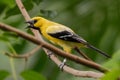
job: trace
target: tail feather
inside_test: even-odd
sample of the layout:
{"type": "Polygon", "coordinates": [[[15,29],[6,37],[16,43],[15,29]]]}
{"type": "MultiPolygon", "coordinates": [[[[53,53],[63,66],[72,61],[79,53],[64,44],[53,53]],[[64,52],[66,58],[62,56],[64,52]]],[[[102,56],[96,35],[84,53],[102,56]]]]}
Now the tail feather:
{"type": "Polygon", "coordinates": [[[106,53],[95,47],[90,44],[87,44],[87,47],[93,50],[94,50],[99,53],[107,57],[107,58],[111,58],[111,56],[110,56],[106,53]]]}

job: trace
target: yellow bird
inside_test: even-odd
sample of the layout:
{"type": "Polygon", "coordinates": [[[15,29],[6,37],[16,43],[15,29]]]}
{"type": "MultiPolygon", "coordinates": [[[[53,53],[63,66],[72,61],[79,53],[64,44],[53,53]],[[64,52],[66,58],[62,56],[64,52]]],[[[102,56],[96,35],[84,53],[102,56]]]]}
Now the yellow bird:
{"type": "Polygon", "coordinates": [[[66,26],[63,25],[52,21],[46,19],[42,17],[34,17],[29,21],[27,21],[27,23],[31,24],[27,27],[39,30],[41,34],[42,35],[47,39],[53,43],[54,44],[56,44],[62,47],[65,52],[70,53],[71,53],[71,50],[76,47],[81,48],[79,47],[84,47],[92,49],[98,52],[99,53],[100,53],[109,58],[110,56],[107,54],[96,48],[90,44],[85,40],[81,37],[77,35],[74,31],[66,26]]]}

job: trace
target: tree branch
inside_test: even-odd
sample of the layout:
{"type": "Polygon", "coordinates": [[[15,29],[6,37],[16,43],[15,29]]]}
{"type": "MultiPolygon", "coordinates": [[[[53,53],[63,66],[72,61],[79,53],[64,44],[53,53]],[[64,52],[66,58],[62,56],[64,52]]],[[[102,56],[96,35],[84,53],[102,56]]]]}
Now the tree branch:
{"type": "MultiPolygon", "coordinates": [[[[103,76],[105,74],[96,72],[90,71],[84,71],[76,70],[67,66],[66,64],[63,68],[63,72],[64,71],[68,73],[78,77],[82,77],[95,78],[99,78],[103,76]]],[[[58,66],[62,63],[55,55],[51,55],[50,57],[58,66]]],[[[48,53],[47,52],[47,54],[48,54],[48,53]]]]}
{"type": "Polygon", "coordinates": [[[23,38],[32,42],[38,45],[40,45],[45,48],[48,49],[58,55],[64,57],[73,61],[77,63],[82,64],[84,65],[92,68],[102,72],[106,72],[109,70],[96,63],[85,59],[79,57],[71,54],[66,53],[63,51],[59,49],[48,43],[44,41],[41,41],[35,38],[35,37],[24,32],[14,28],[8,25],[1,23],[0,22],[0,27],[1,29],[14,32],[23,38]]]}
{"type": "Polygon", "coordinates": [[[80,48],[76,47],[73,49],[75,50],[83,57],[88,60],[91,60],[92,61],[87,55],[80,50],[78,49],[80,48]]]}
{"type": "MultiPolygon", "coordinates": [[[[99,78],[103,76],[103,75],[104,74],[91,71],[79,71],[69,67],[66,65],[63,67],[63,71],[68,72],[66,73],[72,74],[76,76],[83,77],[99,78]]],[[[22,0],[15,0],[20,10],[26,21],[30,20],[30,18],[26,10],[21,1],[22,0]]],[[[43,41],[43,40],[40,35],[38,31],[31,29],[37,39],[40,39],[38,40],[34,39],[36,40],[35,43],[38,44],[39,40],[43,41]]],[[[54,54],[49,57],[59,66],[61,63],[61,62],[54,54]]],[[[47,50],[48,49],[43,48],[47,55],[51,52],[47,50]]],[[[109,70],[102,68],[104,69],[101,68],[100,70],[98,69],[100,71],[105,72],[109,70]]],[[[22,36],[22,37],[26,37],[22,35],[20,34],[19,34],[19,30],[18,33],[16,33],[22,36]]],[[[15,32],[17,31],[11,30],[9,31],[15,32]]],[[[0,27],[1,29],[1,26],[6,26],[2,24],[0,27]]],[[[76,60],[79,60],[77,57],[76,60]]],[[[97,67],[99,68],[101,67],[97,67]]],[[[34,43],[34,40],[33,41],[34,43]]]]}

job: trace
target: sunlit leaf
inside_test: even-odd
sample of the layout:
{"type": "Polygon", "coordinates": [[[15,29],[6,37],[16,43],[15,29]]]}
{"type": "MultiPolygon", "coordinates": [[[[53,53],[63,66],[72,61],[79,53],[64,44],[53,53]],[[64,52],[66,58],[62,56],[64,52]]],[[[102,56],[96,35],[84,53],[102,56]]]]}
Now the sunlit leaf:
{"type": "Polygon", "coordinates": [[[117,80],[120,76],[120,68],[118,69],[112,70],[109,72],[105,74],[105,76],[100,80],[117,80]]]}
{"type": "Polygon", "coordinates": [[[104,66],[108,67],[110,69],[115,69],[120,67],[120,50],[115,53],[114,54],[112,58],[113,59],[108,60],[105,64],[104,62],[104,66]]]}
{"type": "Polygon", "coordinates": [[[111,58],[108,62],[107,61],[104,65],[110,69],[111,70],[107,73],[105,75],[102,79],[103,80],[117,80],[120,76],[120,50],[115,53],[114,54],[112,58],[112,60],[111,58]]]}

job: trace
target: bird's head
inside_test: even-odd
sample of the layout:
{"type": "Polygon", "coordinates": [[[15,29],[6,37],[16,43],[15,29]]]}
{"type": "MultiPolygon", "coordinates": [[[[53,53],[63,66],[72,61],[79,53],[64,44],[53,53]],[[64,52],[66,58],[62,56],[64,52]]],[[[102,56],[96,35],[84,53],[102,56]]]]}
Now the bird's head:
{"type": "Polygon", "coordinates": [[[39,29],[43,24],[45,24],[46,21],[47,20],[41,17],[34,17],[30,20],[25,22],[29,24],[29,26],[27,28],[39,29]]]}

